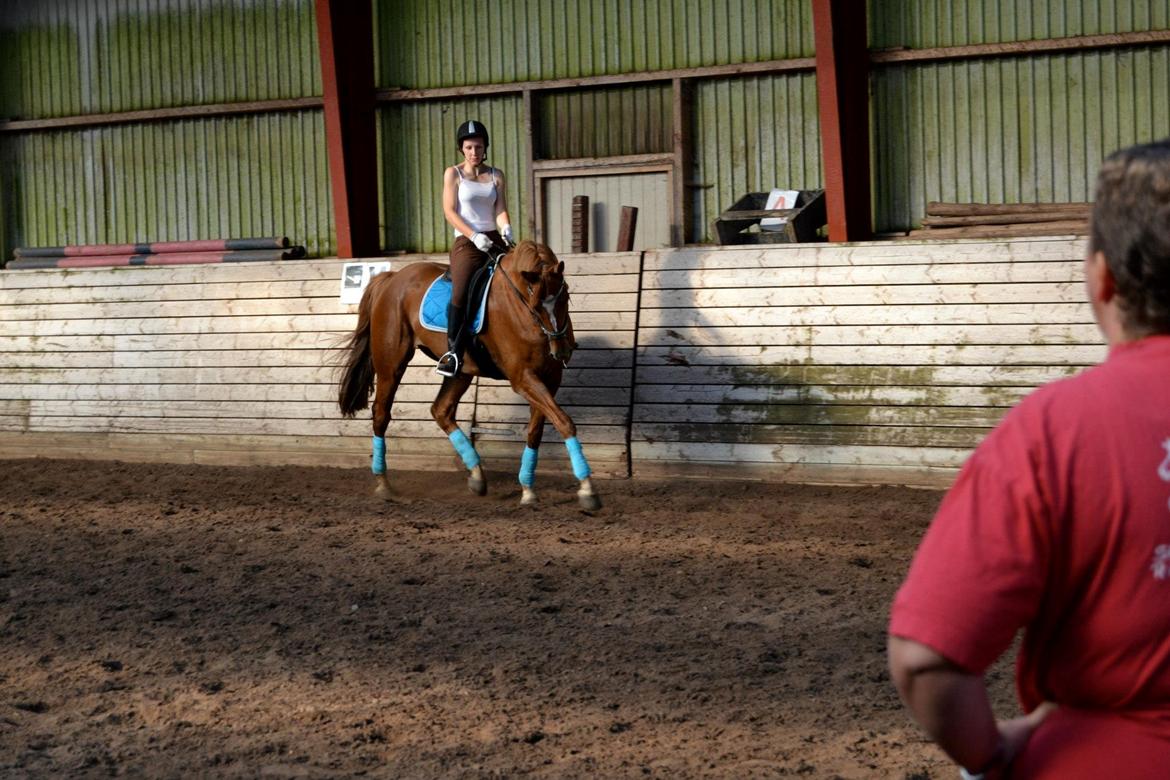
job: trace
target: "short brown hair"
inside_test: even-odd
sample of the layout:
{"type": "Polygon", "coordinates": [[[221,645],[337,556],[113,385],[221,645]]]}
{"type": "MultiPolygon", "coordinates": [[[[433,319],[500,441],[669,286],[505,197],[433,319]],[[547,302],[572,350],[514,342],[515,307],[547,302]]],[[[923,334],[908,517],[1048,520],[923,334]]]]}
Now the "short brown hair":
{"type": "Polygon", "coordinates": [[[1095,201],[1092,212],[1090,252],[1102,252],[1116,283],[1124,325],[1131,334],[1170,333],[1170,138],[1157,142],[1129,147],[1113,153],[1103,162],[1097,179],[1095,201]]]}

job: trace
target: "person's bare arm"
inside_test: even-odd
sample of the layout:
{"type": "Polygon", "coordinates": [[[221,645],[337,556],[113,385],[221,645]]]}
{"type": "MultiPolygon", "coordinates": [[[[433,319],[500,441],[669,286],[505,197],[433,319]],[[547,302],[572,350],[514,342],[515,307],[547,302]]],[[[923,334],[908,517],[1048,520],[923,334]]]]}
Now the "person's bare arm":
{"type": "Polygon", "coordinates": [[[451,226],[469,239],[477,232],[459,215],[457,202],[458,176],[453,166],[445,171],[442,202],[445,218],[451,226]]]}
{"type": "Polygon", "coordinates": [[[1025,716],[997,723],[992,710],[983,677],[964,670],[931,648],[915,641],[891,635],[888,642],[888,657],[891,676],[903,701],[911,711],[915,719],[952,760],[971,771],[988,769],[987,776],[993,779],[1012,760],[1053,706],[1046,704],[1025,716]]]}
{"type": "Polygon", "coordinates": [[[496,213],[496,221],[502,232],[505,226],[510,226],[510,219],[507,210],[506,189],[503,171],[495,170],[497,191],[497,195],[495,207],[496,213]]]}

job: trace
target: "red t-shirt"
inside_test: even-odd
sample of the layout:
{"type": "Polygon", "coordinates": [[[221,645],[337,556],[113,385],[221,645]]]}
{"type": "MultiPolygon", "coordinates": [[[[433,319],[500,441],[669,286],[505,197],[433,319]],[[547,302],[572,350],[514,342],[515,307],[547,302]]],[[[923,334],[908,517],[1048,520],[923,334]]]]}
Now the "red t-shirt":
{"type": "Polygon", "coordinates": [[[1018,695],[1025,712],[1049,699],[1066,709],[1042,724],[1015,766],[1013,777],[1170,777],[1170,336],[1156,336],[1113,347],[1106,362],[1073,378],[1042,387],[1014,408],[968,460],[927,532],[892,607],[889,633],[925,644],[967,670],[980,674],[1009,647],[1017,629],[1026,628],[1017,666],[1018,695]],[[1108,770],[1094,775],[1094,765],[1108,770]]]}

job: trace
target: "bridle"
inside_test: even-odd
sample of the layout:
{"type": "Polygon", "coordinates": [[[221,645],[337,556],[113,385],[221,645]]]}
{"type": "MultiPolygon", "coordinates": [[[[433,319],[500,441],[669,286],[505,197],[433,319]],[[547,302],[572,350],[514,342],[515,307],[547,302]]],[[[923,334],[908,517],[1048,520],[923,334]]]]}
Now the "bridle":
{"type": "MultiPolygon", "coordinates": [[[[528,303],[528,299],[524,295],[501,264],[503,259],[510,253],[501,250],[493,254],[493,263],[503,271],[502,275],[515,295],[541,332],[548,340],[551,346],[552,342],[564,338],[568,333],[571,324],[567,316],[563,327],[557,329],[555,310],[557,304],[563,296],[567,295],[568,289],[567,283],[563,281],[561,286],[555,294],[545,296],[541,299],[540,306],[547,313],[551,328],[545,325],[538,311],[528,303]]],[[[529,284],[528,291],[530,296],[535,292],[529,284]]],[[[568,363],[566,358],[563,362],[568,363]]]]}

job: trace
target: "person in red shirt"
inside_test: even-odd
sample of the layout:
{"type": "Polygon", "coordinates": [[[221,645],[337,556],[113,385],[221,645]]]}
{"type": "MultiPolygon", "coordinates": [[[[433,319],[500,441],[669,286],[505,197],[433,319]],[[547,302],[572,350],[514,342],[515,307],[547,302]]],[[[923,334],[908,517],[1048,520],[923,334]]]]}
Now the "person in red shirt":
{"type": "Polygon", "coordinates": [[[1098,177],[1088,253],[1084,263],[1087,297],[1110,352],[1103,364],[1035,391],[1012,410],[967,461],[924,537],[891,608],[888,652],[892,679],[914,717],[968,778],[1170,778],[1170,143],[1169,139],[1114,152],[1103,164],[1098,177]],[[1008,648],[1020,628],[1024,629],[1015,678],[1023,716],[996,722],[982,674],[1008,648]]]}

